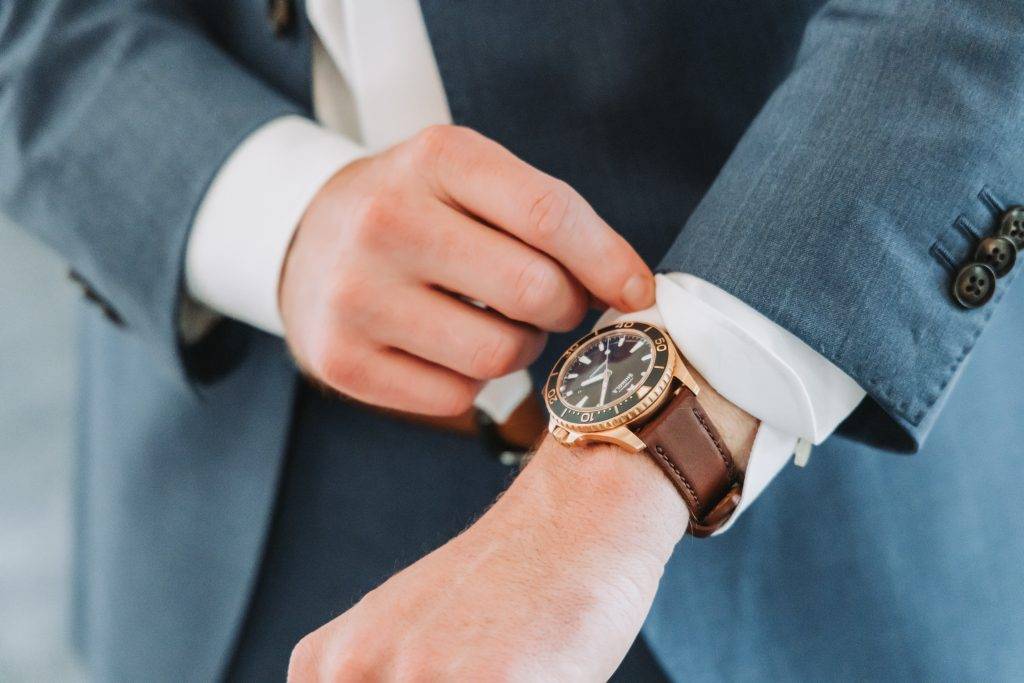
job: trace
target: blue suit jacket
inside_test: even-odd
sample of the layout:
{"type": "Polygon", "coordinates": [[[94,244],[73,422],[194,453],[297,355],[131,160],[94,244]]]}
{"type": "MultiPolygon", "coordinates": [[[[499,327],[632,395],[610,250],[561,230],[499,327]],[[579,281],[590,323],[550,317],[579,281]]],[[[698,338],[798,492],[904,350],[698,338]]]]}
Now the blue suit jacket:
{"type": "MultiPolygon", "coordinates": [[[[454,118],[502,142],[530,162],[572,183],[653,265],[696,274],[735,294],[789,329],[857,380],[870,396],[803,471],[789,469],[737,527],[722,539],[690,543],[670,565],[645,633],[665,667],[682,678],[1019,678],[1024,675],[1024,496],[1020,494],[1024,468],[1024,300],[1011,272],[987,306],[967,312],[948,295],[953,274],[1007,205],[1024,202],[1024,9],[1003,0],[899,2],[895,0],[652,2],[519,0],[464,3],[423,0],[424,13],[454,118]],[[881,451],[921,451],[912,459],[881,451]]],[[[279,115],[309,112],[309,35],[300,11],[280,38],[267,24],[264,1],[18,0],[0,6],[0,207],[64,255],[100,306],[83,306],[76,632],[99,678],[207,679],[223,671],[252,590],[285,451],[330,435],[345,463],[371,457],[377,447],[342,418],[293,422],[296,373],[280,341],[230,321],[197,347],[183,348],[177,336],[183,249],[196,207],[222,161],[247,134],[279,115]]],[[[454,469],[440,479],[424,465],[421,475],[459,499],[463,475],[454,469]]],[[[338,486],[367,507],[382,504],[379,497],[339,473],[338,486]]],[[[452,440],[417,437],[423,461],[447,456],[452,440]]],[[[398,549],[412,543],[397,524],[374,537],[398,549]]],[[[385,427],[400,443],[413,427],[390,421],[385,427]]],[[[562,340],[536,366],[542,374],[562,340]]]]}

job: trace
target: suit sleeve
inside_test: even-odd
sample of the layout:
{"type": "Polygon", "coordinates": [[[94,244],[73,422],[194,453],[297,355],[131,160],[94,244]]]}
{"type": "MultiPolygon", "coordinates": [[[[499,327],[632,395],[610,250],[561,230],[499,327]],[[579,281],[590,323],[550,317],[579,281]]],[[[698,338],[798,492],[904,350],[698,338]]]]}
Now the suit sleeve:
{"type": "Polygon", "coordinates": [[[0,209],[63,255],[73,269],[112,310],[114,316],[153,350],[155,359],[180,375],[185,367],[177,335],[185,242],[196,210],[214,174],[236,146],[254,130],[276,117],[300,112],[301,107],[248,72],[213,44],[186,11],[187,3],[132,0],[38,2],[34,0],[16,0],[0,6],[0,209]]]}
{"type": "Polygon", "coordinates": [[[999,215],[1009,205],[1024,203],[1024,53],[1018,47],[1024,29],[1022,5],[995,0],[964,2],[829,1],[809,22],[794,66],[755,119],[660,265],[660,270],[690,272],[735,295],[786,328],[853,378],[870,396],[842,428],[850,435],[892,450],[913,451],[920,447],[972,348],[1004,296],[1012,296],[1015,271],[998,281],[994,299],[974,311],[959,307],[950,295],[954,273],[970,259],[978,238],[995,232],[999,215]]]}

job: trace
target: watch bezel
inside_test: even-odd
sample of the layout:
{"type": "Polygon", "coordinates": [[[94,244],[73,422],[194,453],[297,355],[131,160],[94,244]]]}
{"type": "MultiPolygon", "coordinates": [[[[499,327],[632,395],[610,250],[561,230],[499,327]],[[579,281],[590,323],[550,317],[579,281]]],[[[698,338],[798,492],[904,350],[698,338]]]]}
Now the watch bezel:
{"type": "Polygon", "coordinates": [[[678,355],[666,331],[655,325],[634,321],[622,321],[595,330],[579,339],[564,352],[554,366],[545,384],[543,397],[552,421],[572,432],[587,433],[607,431],[623,425],[640,422],[648,413],[655,412],[668,395],[678,355]],[[655,355],[652,371],[629,397],[599,410],[582,410],[564,402],[557,389],[560,384],[563,371],[577,350],[601,335],[624,330],[641,334],[649,339],[655,355]]]}

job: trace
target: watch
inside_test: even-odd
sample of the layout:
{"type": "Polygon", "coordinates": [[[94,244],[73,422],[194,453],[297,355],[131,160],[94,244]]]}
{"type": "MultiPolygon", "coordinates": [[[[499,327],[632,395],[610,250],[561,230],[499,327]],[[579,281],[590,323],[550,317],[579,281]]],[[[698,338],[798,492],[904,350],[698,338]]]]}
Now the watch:
{"type": "Polygon", "coordinates": [[[699,388],[666,331],[657,326],[640,322],[625,321],[595,330],[569,347],[556,363],[545,384],[544,398],[549,414],[549,430],[558,442],[568,446],[590,442],[610,442],[632,453],[646,452],[664,471],[684,499],[690,514],[689,531],[693,536],[709,536],[727,521],[739,503],[743,477],[712,421],[698,401],[699,388]]]}

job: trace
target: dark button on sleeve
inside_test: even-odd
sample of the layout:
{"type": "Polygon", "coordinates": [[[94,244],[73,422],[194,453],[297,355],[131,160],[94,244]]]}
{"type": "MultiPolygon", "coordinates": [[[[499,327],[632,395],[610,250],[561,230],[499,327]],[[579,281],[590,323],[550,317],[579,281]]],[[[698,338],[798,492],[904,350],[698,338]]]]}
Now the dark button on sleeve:
{"type": "Polygon", "coordinates": [[[974,257],[977,262],[989,265],[998,277],[1002,277],[1011,271],[1014,266],[1017,256],[1017,247],[1009,237],[999,236],[984,238],[979,244],[974,257]]]}
{"type": "Polygon", "coordinates": [[[999,234],[1011,240],[1018,250],[1024,249],[1024,207],[1020,206],[1009,208],[1001,218],[999,234]]]}
{"type": "Polygon", "coordinates": [[[995,272],[987,265],[979,263],[970,263],[962,268],[959,272],[954,283],[953,294],[958,303],[967,308],[975,308],[983,305],[991,299],[995,292],[996,280],[995,272]]]}

